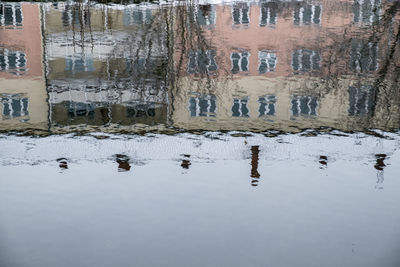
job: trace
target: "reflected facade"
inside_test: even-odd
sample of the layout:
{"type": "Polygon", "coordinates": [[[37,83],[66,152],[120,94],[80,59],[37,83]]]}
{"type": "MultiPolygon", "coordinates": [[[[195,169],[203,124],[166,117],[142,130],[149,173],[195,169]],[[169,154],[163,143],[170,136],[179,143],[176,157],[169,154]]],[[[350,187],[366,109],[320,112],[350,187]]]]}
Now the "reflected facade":
{"type": "Polygon", "coordinates": [[[386,130],[398,130],[400,122],[398,79],[399,57],[399,6],[396,2],[346,0],[334,2],[322,0],[317,2],[259,1],[229,3],[164,5],[142,4],[125,6],[67,2],[34,4],[22,3],[1,3],[0,8],[0,104],[2,113],[1,130],[34,130],[45,133],[58,133],[80,131],[130,132],[200,130],[235,130],[260,132],[270,130],[295,132],[310,128],[331,128],[346,131],[360,131],[371,128],[386,130]]]}

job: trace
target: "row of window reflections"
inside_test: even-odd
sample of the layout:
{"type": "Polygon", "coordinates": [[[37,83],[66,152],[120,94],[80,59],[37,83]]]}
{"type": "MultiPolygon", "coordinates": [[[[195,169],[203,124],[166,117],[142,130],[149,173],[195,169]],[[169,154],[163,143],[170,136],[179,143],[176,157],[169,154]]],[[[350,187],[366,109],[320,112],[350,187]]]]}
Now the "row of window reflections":
{"type": "MultiPolygon", "coordinates": [[[[61,18],[63,26],[66,27],[74,25],[79,26],[79,25],[86,26],[90,25],[91,21],[91,15],[90,10],[88,6],[72,5],[66,5],[62,13],[62,17],[61,18]]],[[[152,9],[144,9],[125,9],[123,15],[123,22],[125,26],[134,25],[140,25],[151,24],[153,20],[152,9]]],[[[105,23],[107,23],[107,17],[105,17],[105,23]]]]}
{"type": "MultiPolygon", "coordinates": [[[[352,5],[353,21],[355,23],[373,24],[379,20],[380,8],[380,0],[354,0],[352,5]]],[[[314,4],[306,4],[296,4],[293,13],[293,25],[321,25],[322,10],[322,6],[314,4]]],[[[260,8],[259,26],[263,27],[269,25],[277,25],[277,18],[280,7],[279,6],[279,2],[271,1],[272,2],[261,3],[260,8]]],[[[250,23],[250,4],[245,2],[232,4],[232,19],[233,25],[239,25],[243,24],[246,25],[250,23]]],[[[197,23],[201,25],[211,25],[216,23],[216,15],[215,6],[211,5],[200,5],[196,10],[195,18],[197,23]]]]}
{"type": "MultiPolygon", "coordinates": [[[[306,5],[296,5],[293,14],[293,23],[296,25],[309,25],[314,24],[319,25],[321,22],[322,9],[320,5],[304,4],[306,5]]],[[[260,14],[259,25],[262,27],[268,25],[276,25],[277,21],[277,15],[279,10],[279,6],[277,2],[269,2],[267,3],[262,3],[260,7],[260,14]]],[[[235,3],[232,8],[232,20],[234,25],[246,24],[250,24],[250,7],[248,3],[235,3]]]]}
{"type": "MultiPolygon", "coordinates": [[[[359,87],[349,87],[349,105],[348,116],[365,115],[371,115],[374,109],[375,101],[374,89],[370,86],[363,86],[359,87]]],[[[217,110],[216,95],[201,95],[201,96],[189,98],[189,112],[191,117],[216,117],[217,110]]],[[[291,101],[291,112],[292,116],[297,116],[314,117],[318,115],[317,111],[319,104],[318,98],[315,96],[293,95],[291,101]]],[[[277,97],[273,95],[267,95],[258,97],[258,117],[269,116],[274,116],[276,112],[277,97]]],[[[250,113],[249,102],[249,97],[245,97],[241,98],[234,98],[232,102],[232,117],[249,117],[250,113]]]]}
{"type": "MultiPolygon", "coordinates": [[[[379,20],[380,10],[380,0],[354,0],[352,5],[353,21],[355,23],[359,23],[370,24],[375,23],[379,20]]],[[[293,13],[293,25],[321,25],[322,10],[322,6],[320,5],[299,3],[295,7],[293,13]]],[[[279,10],[279,3],[274,1],[263,3],[260,6],[260,13],[259,24],[261,27],[269,25],[276,25],[277,21],[277,17],[279,10]]],[[[246,24],[250,24],[250,5],[244,2],[234,4],[232,8],[232,20],[234,25],[246,24]]]]}
{"type": "MultiPolygon", "coordinates": [[[[189,102],[189,111],[191,117],[215,117],[217,108],[216,101],[216,97],[213,95],[205,95],[198,97],[190,97],[189,102]]],[[[312,96],[300,96],[296,95],[292,97],[291,105],[292,116],[316,116],[318,104],[317,98],[312,96]]],[[[258,98],[259,107],[258,112],[259,117],[264,116],[274,116],[276,112],[276,106],[277,98],[273,95],[266,95],[258,98]]],[[[242,98],[234,98],[232,104],[232,117],[249,117],[250,110],[248,105],[249,101],[249,97],[244,97],[242,98]]]]}
{"type": "MultiPolygon", "coordinates": [[[[375,43],[368,43],[358,40],[352,40],[350,56],[350,68],[354,71],[360,72],[375,71],[378,67],[378,45],[375,43]]],[[[218,68],[216,61],[216,50],[192,50],[189,54],[188,72],[192,74],[197,73],[210,73],[215,72],[218,68]]],[[[319,52],[308,49],[293,50],[292,57],[292,68],[295,73],[315,71],[321,69],[321,56],[319,52]]],[[[5,71],[12,74],[18,75],[23,74],[26,70],[26,64],[27,62],[25,53],[20,51],[11,51],[7,49],[0,49],[0,71],[5,71]]],[[[92,57],[69,56],[65,58],[65,70],[69,72],[90,72],[95,70],[92,57]]],[[[276,53],[272,51],[265,51],[258,51],[258,60],[259,58],[258,70],[260,74],[275,71],[278,60],[276,53]]],[[[231,53],[232,74],[249,71],[250,55],[248,51],[240,51],[231,53]]],[[[144,59],[127,60],[126,64],[128,69],[135,71],[144,70],[144,59]]]]}
{"type": "MultiPolygon", "coordinates": [[[[67,109],[68,117],[70,118],[85,117],[94,118],[96,110],[99,107],[94,103],[87,103],[71,101],[67,103],[67,109]]],[[[156,108],[152,105],[148,105],[143,104],[139,105],[131,106],[126,106],[126,118],[138,118],[155,117],[156,113],[156,108]]],[[[100,107],[100,109],[104,110],[104,107],[100,107]]]]}
{"type": "MultiPolygon", "coordinates": [[[[362,115],[371,115],[373,111],[375,103],[375,89],[371,86],[362,86],[360,87],[349,87],[349,107],[348,112],[349,116],[362,115]]],[[[0,97],[2,108],[3,119],[8,119],[22,117],[29,115],[28,106],[28,98],[18,94],[14,95],[4,95],[0,97]]],[[[215,117],[217,109],[216,98],[214,95],[203,95],[196,97],[190,97],[189,102],[189,111],[191,117],[215,117]]],[[[291,112],[293,116],[317,116],[318,100],[316,96],[311,96],[293,95],[291,101],[291,112]]],[[[68,102],[68,117],[94,116],[96,106],[92,103],[68,102]]],[[[259,107],[258,112],[259,116],[274,116],[276,112],[277,97],[273,95],[266,95],[258,98],[259,107]]],[[[134,118],[147,117],[154,117],[156,112],[154,107],[147,105],[138,105],[134,107],[127,107],[125,116],[134,118]]],[[[249,100],[248,96],[243,98],[234,98],[231,109],[233,117],[249,117],[250,110],[248,106],[249,100]]]]}
{"type": "MultiPolygon", "coordinates": [[[[378,67],[378,44],[361,40],[354,39],[351,41],[350,58],[350,68],[352,71],[361,72],[376,71],[378,67]]],[[[216,50],[192,50],[189,52],[188,73],[193,74],[197,73],[202,74],[215,72],[218,68],[216,60],[216,50]]],[[[308,49],[297,49],[292,52],[292,68],[295,74],[297,73],[317,71],[321,69],[321,62],[322,60],[320,52],[308,49]]],[[[274,51],[263,50],[258,52],[258,72],[262,74],[270,72],[275,72],[278,61],[278,57],[274,51]]],[[[235,74],[241,72],[249,72],[250,55],[249,51],[242,50],[240,51],[232,52],[230,57],[231,61],[231,72],[235,74]]]]}
{"type": "MultiPolygon", "coordinates": [[[[350,62],[350,70],[360,72],[376,71],[378,67],[378,45],[375,43],[368,43],[355,39],[351,41],[350,62]]],[[[218,66],[216,60],[216,50],[191,50],[189,54],[188,69],[188,73],[193,74],[199,74],[212,73],[218,70],[218,66]]],[[[292,68],[295,74],[320,70],[321,66],[321,57],[320,52],[308,49],[300,49],[292,51],[292,68]]],[[[26,58],[24,52],[10,52],[7,50],[0,51],[0,71],[11,70],[12,73],[23,72],[26,66],[26,58]]],[[[67,56],[65,59],[65,70],[73,73],[90,72],[95,70],[92,58],[87,56],[82,57],[78,56],[67,56]]],[[[278,61],[278,57],[274,51],[263,50],[258,52],[258,72],[262,74],[270,72],[275,72],[278,61]]],[[[250,54],[248,51],[242,50],[231,53],[230,59],[231,61],[231,72],[234,74],[241,72],[249,72],[250,54]]],[[[127,58],[125,61],[127,72],[139,72],[146,69],[146,63],[144,58],[133,59],[127,58]]]]}
{"type": "MultiPolygon", "coordinates": [[[[352,5],[353,21],[355,23],[371,24],[379,20],[380,8],[380,0],[354,0],[352,5]]],[[[322,6],[315,4],[296,4],[293,13],[293,25],[321,25],[322,6]]],[[[88,7],[76,5],[66,5],[62,15],[62,22],[65,27],[74,24],[90,25],[90,13],[88,7]]],[[[152,9],[148,8],[126,9],[125,8],[123,18],[124,25],[140,25],[152,23],[152,9]]],[[[194,12],[193,21],[200,25],[214,25],[216,22],[216,5],[195,5],[194,12]]],[[[260,4],[260,12],[259,25],[262,27],[269,25],[276,25],[278,13],[280,8],[278,2],[273,1],[260,4]]],[[[233,4],[232,9],[232,21],[234,25],[246,24],[250,24],[250,6],[247,2],[233,4]]],[[[9,14],[8,21],[12,21],[9,14]]]]}

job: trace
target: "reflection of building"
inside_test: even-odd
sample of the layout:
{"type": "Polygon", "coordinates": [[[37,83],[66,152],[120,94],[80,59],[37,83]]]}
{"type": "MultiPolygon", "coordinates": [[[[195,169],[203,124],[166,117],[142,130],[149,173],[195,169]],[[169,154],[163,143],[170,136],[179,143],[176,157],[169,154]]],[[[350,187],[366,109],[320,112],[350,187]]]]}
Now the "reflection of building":
{"type": "Polygon", "coordinates": [[[386,129],[399,128],[399,104],[392,98],[386,101],[388,91],[383,91],[377,72],[386,67],[382,62],[389,50],[387,46],[389,40],[387,36],[377,36],[375,30],[363,26],[379,21],[375,14],[380,14],[390,6],[371,0],[345,0],[338,2],[320,0],[311,4],[304,2],[268,1],[237,2],[223,5],[205,5],[211,10],[215,10],[216,21],[214,27],[202,27],[203,31],[196,38],[202,41],[196,42],[189,38],[183,38],[177,34],[177,46],[175,60],[179,78],[174,89],[172,119],[175,126],[186,129],[225,130],[249,130],[261,131],[269,129],[292,131],[308,128],[330,127],[345,130],[361,130],[367,128],[381,128],[386,129]],[[213,62],[206,56],[196,64],[204,71],[191,71],[192,56],[190,51],[197,51],[197,54],[206,54],[213,50],[213,62]],[[207,101],[199,99],[198,103],[204,103],[194,112],[194,99],[198,95],[207,96],[207,101]],[[209,71],[210,62],[218,67],[209,71]],[[390,110],[385,110],[390,100],[390,110]]]}
{"type": "Polygon", "coordinates": [[[384,1],[366,0],[349,0],[335,1],[321,0],[312,2],[304,1],[247,1],[216,4],[168,6],[166,10],[152,4],[113,6],[73,2],[41,3],[42,17],[38,5],[22,3],[0,3],[0,104],[2,115],[1,129],[18,129],[48,127],[45,120],[50,119],[50,129],[55,132],[80,128],[99,130],[136,130],[136,126],[164,128],[170,123],[180,129],[231,130],[246,130],[261,131],[269,129],[292,131],[307,128],[330,127],[346,130],[373,128],[399,128],[399,104],[393,94],[398,92],[398,86],[381,75],[400,58],[399,50],[388,56],[389,46],[392,40],[370,25],[378,26],[381,19],[384,28],[395,37],[398,22],[391,17],[385,18],[387,8],[384,1]],[[43,31],[43,57],[41,27],[43,31]],[[42,67],[43,58],[46,72],[42,67]]]}
{"type": "Polygon", "coordinates": [[[26,3],[7,3],[2,2],[0,5],[0,109],[1,113],[0,120],[0,130],[4,131],[15,130],[24,130],[28,129],[37,130],[47,130],[48,111],[47,96],[44,78],[42,59],[42,41],[39,5],[26,3]]]}
{"type": "Polygon", "coordinates": [[[163,45],[163,30],[158,34],[153,33],[158,25],[157,21],[160,17],[153,5],[139,6],[129,6],[121,9],[103,5],[96,6],[80,3],[58,3],[53,5],[47,5],[45,13],[46,21],[45,27],[48,74],[48,81],[49,99],[51,110],[51,131],[58,131],[68,130],[67,128],[81,125],[88,129],[109,125],[126,130],[133,129],[135,125],[141,125],[154,126],[160,123],[165,123],[167,118],[167,111],[165,82],[153,74],[162,69],[165,60],[165,53],[163,45]],[[152,39],[152,45],[147,41],[152,39]]]}

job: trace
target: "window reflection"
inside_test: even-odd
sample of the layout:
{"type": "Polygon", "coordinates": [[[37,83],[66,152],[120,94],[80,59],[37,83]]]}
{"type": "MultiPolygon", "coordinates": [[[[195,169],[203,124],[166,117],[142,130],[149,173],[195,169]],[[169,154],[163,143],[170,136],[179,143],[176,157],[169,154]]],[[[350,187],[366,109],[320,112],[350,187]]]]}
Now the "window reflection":
{"type": "Polygon", "coordinates": [[[277,57],[275,53],[276,52],[268,51],[259,51],[258,58],[259,56],[259,65],[258,69],[260,74],[266,73],[269,72],[274,72],[276,67],[277,61],[277,57]]]}
{"type": "Polygon", "coordinates": [[[260,97],[259,98],[258,102],[260,103],[259,110],[259,116],[262,116],[266,115],[271,116],[275,115],[276,107],[275,109],[276,101],[276,96],[272,95],[268,95],[260,97]]]}
{"type": "Polygon", "coordinates": [[[250,56],[249,52],[245,51],[241,52],[235,52],[231,54],[231,59],[232,67],[231,72],[235,74],[239,72],[244,72],[249,71],[249,56],[250,56]]]}
{"type": "Polygon", "coordinates": [[[26,56],[24,52],[18,51],[13,51],[6,49],[0,49],[0,71],[2,71],[10,73],[16,75],[21,75],[25,73],[26,69],[26,56]]]}
{"type": "Polygon", "coordinates": [[[89,8],[82,5],[71,5],[67,4],[64,8],[61,19],[62,21],[63,26],[68,27],[68,26],[77,25],[90,25],[90,13],[89,8]]]}
{"type": "Polygon", "coordinates": [[[251,23],[250,22],[250,5],[249,7],[248,3],[235,3],[232,7],[232,20],[234,25],[247,24],[251,23]]]}
{"type": "Polygon", "coordinates": [[[371,86],[362,86],[360,87],[349,87],[349,107],[348,112],[349,116],[361,115],[371,115],[373,111],[375,104],[375,88],[371,86]]]}
{"type": "Polygon", "coordinates": [[[69,72],[75,73],[86,72],[90,72],[94,71],[93,59],[89,57],[85,56],[67,56],[65,59],[65,70],[69,72]]]}
{"type": "Polygon", "coordinates": [[[350,66],[351,70],[358,72],[362,72],[375,71],[378,69],[378,44],[373,42],[369,42],[362,40],[356,39],[352,39],[351,43],[350,62],[350,66]]]}
{"type": "Polygon", "coordinates": [[[13,27],[11,28],[22,27],[23,25],[23,17],[21,5],[20,3],[0,3],[0,26],[13,27]]]}
{"type": "Polygon", "coordinates": [[[238,98],[233,99],[232,114],[233,117],[249,117],[249,113],[248,102],[249,98],[247,97],[243,97],[245,98],[237,99],[238,98]]]}
{"type": "Polygon", "coordinates": [[[68,115],[70,118],[81,117],[89,116],[89,117],[93,118],[95,113],[95,105],[92,103],[86,103],[70,101],[68,107],[68,115]]]}
{"type": "Polygon", "coordinates": [[[194,97],[190,97],[189,100],[189,108],[190,116],[193,117],[215,117],[216,115],[216,99],[215,95],[200,95],[202,96],[194,97]]]}
{"type": "Polygon", "coordinates": [[[318,102],[317,97],[311,96],[303,96],[295,95],[292,97],[291,106],[292,116],[316,116],[317,114],[317,110],[318,102]]]}
{"type": "Polygon", "coordinates": [[[132,9],[125,9],[124,11],[123,18],[124,24],[125,26],[134,25],[140,25],[151,24],[152,20],[152,10],[148,8],[138,8],[132,9]]]}
{"type": "Polygon", "coordinates": [[[302,72],[308,72],[320,69],[321,59],[320,53],[318,51],[314,51],[309,49],[298,49],[300,50],[295,50],[292,55],[292,67],[295,72],[295,73],[302,72]]]}
{"type": "Polygon", "coordinates": [[[143,117],[155,117],[156,113],[154,105],[138,104],[140,105],[131,105],[127,106],[126,110],[127,114],[127,117],[132,118],[132,117],[136,118],[143,117]]]}
{"type": "Polygon", "coordinates": [[[261,27],[265,27],[267,25],[276,25],[277,19],[278,4],[275,2],[265,2],[267,3],[262,3],[260,9],[261,14],[260,17],[260,25],[261,27]]]}
{"type": "Polygon", "coordinates": [[[295,7],[294,14],[293,23],[296,25],[309,25],[314,24],[319,25],[321,22],[322,7],[319,5],[303,4],[305,5],[298,5],[295,7]]]}
{"type": "Polygon", "coordinates": [[[356,23],[360,23],[367,24],[367,25],[375,23],[379,21],[380,7],[380,0],[354,0],[353,3],[352,10],[353,8],[353,22],[356,23]]]}
{"type": "Polygon", "coordinates": [[[191,50],[189,53],[189,61],[188,72],[192,74],[202,74],[215,72],[217,70],[216,57],[216,51],[214,50],[191,50]]]}
{"type": "Polygon", "coordinates": [[[211,5],[209,4],[207,5],[203,5],[195,6],[199,8],[197,8],[196,16],[196,20],[199,25],[214,25],[216,22],[216,12],[215,5],[211,5]]]}
{"type": "Polygon", "coordinates": [[[125,72],[130,73],[138,73],[142,72],[146,70],[146,59],[144,58],[126,58],[125,61],[125,72]]]}
{"type": "Polygon", "coordinates": [[[15,94],[11,95],[4,95],[0,96],[1,101],[3,108],[2,112],[3,118],[4,119],[10,119],[14,118],[23,117],[29,115],[28,108],[28,98],[23,96],[19,94],[15,94]]]}

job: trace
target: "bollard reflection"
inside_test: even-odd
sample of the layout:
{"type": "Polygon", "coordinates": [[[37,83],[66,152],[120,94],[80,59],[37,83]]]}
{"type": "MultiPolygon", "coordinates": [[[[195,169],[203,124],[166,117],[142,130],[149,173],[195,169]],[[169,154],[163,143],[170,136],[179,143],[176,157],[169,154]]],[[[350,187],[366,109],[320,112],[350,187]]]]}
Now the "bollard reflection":
{"type": "Polygon", "coordinates": [[[323,155],[321,155],[319,159],[319,163],[321,164],[319,168],[322,169],[323,169],[327,168],[328,164],[328,157],[323,155]]]}
{"type": "Polygon", "coordinates": [[[189,169],[189,168],[191,164],[190,159],[189,161],[190,155],[186,154],[182,156],[184,156],[184,159],[182,159],[181,167],[184,169],[189,169]]]}
{"type": "Polygon", "coordinates": [[[117,154],[116,156],[116,160],[119,165],[118,168],[118,172],[125,172],[130,170],[131,168],[131,167],[129,163],[130,158],[128,156],[121,154],[117,154]]]}
{"type": "Polygon", "coordinates": [[[58,159],[57,160],[57,161],[59,164],[60,169],[63,170],[68,169],[68,163],[66,158],[60,158],[58,159]]]}

